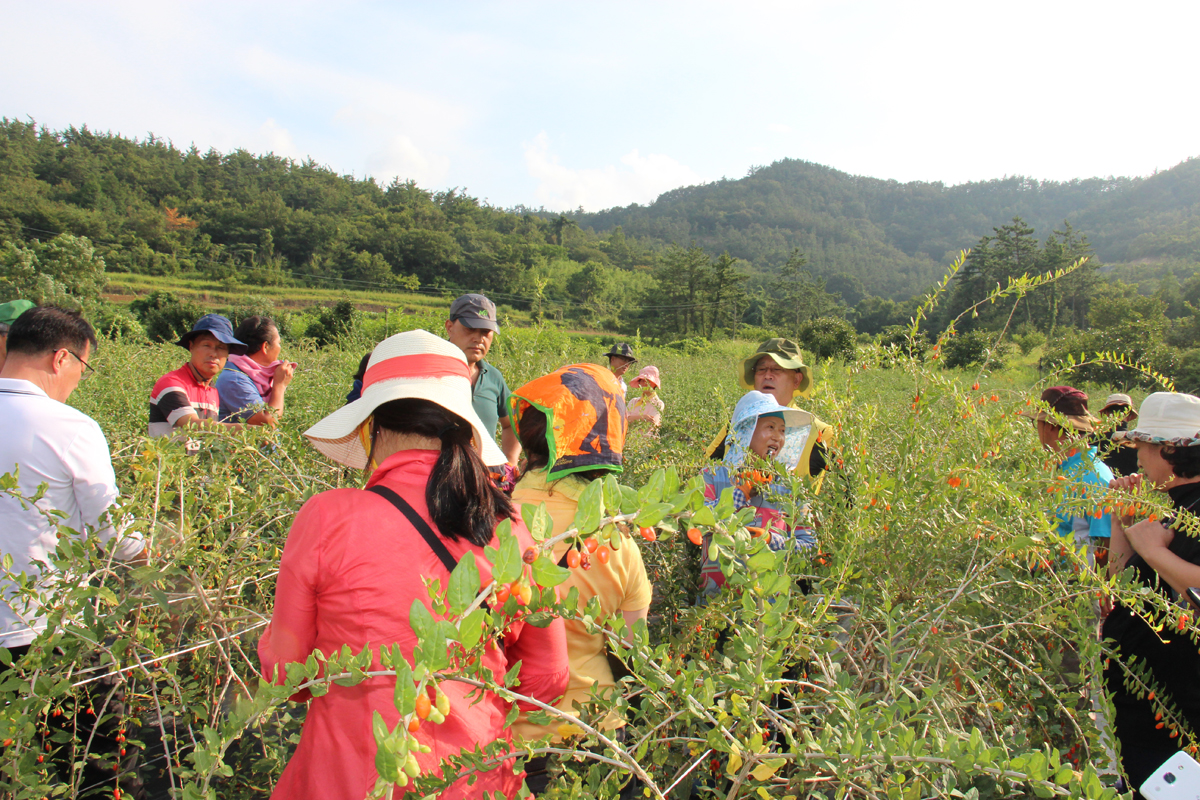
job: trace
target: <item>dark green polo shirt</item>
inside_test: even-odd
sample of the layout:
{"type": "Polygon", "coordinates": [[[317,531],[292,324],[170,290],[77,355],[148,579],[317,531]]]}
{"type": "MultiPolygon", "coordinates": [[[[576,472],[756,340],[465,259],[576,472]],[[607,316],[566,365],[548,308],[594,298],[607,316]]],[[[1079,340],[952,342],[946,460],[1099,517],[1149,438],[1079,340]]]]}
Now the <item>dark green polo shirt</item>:
{"type": "Polygon", "coordinates": [[[510,416],[508,405],[511,392],[499,370],[485,361],[481,361],[476,364],[480,370],[472,390],[472,400],[474,409],[480,418],[485,428],[495,436],[500,419],[510,416]]]}

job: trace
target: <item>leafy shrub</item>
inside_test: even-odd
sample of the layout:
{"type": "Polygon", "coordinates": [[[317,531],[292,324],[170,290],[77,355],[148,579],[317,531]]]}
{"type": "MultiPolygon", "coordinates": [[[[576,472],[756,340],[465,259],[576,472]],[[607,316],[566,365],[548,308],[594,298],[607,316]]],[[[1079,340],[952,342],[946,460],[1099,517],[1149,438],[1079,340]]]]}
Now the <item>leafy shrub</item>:
{"type": "Polygon", "coordinates": [[[88,315],[89,321],[100,335],[110,339],[117,339],[129,341],[145,341],[147,337],[145,329],[140,320],[125,308],[108,303],[101,303],[95,310],[88,315]]]}
{"type": "Polygon", "coordinates": [[[152,341],[173,342],[190,330],[196,321],[207,312],[202,307],[167,291],[158,291],[136,299],[130,305],[130,309],[144,327],[146,336],[152,341]]]}
{"type": "Polygon", "coordinates": [[[824,317],[806,322],[801,327],[799,333],[799,342],[801,346],[813,353],[816,359],[821,360],[837,358],[846,363],[854,359],[857,347],[857,335],[852,325],[843,318],[837,317],[824,317]]]}
{"type": "Polygon", "coordinates": [[[677,340],[665,345],[665,349],[681,352],[688,355],[696,355],[703,352],[708,348],[710,344],[709,340],[702,336],[698,336],[677,340]]]}
{"type": "Polygon", "coordinates": [[[1036,348],[1046,343],[1047,339],[1046,335],[1028,323],[1022,323],[1011,337],[1023,356],[1027,356],[1036,348]]]}
{"type": "Polygon", "coordinates": [[[33,241],[21,246],[5,241],[0,249],[0,297],[29,299],[40,305],[48,304],[68,308],[76,308],[98,301],[106,282],[104,260],[98,255],[88,238],[62,234],[45,243],[33,241]]]}
{"type": "Polygon", "coordinates": [[[306,334],[315,340],[318,346],[328,346],[354,334],[361,327],[362,315],[349,299],[344,299],[331,306],[322,308],[318,313],[317,317],[308,327],[306,334]]]}
{"type": "Polygon", "coordinates": [[[910,327],[902,324],[885,327],[879,338],[879,346],[886,348],[894,348],[913,358],[923,359],[929,347],[929,341],[922,335],[918,334],[915,338],[910,338],[910,327]]]}
{"type": "Polygon", "coordinates": [[[979,330],[974,330],[946,337],[942,344],[944,366],[949,369],[965,369],[977,367],[989,370],[1003,370],[1006,348],[1005,343],[996,341],[998,333],[979,330]]]}

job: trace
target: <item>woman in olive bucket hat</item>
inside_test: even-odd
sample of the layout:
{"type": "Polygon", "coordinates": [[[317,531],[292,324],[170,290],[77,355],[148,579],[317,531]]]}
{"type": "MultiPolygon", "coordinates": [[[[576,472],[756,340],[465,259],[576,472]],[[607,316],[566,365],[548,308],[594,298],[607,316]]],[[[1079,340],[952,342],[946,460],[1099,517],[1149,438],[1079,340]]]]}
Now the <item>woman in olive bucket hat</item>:
{"type": "Polygon", "coordinates": [[[1105,666],[1105,682],[1115,709],[1114,729],[1121,744],[1121,757],[1128,788],[1136,788],[1166,760],[1189,743],[1190,735],[1200,732],[1200,649],[1195,640],[1195,621],[1184,595],[1189,587],[1200,586],[1200,544],[1193,515],[1200,512],[1200,398],[1185,394],[1162,392],[1151,394],[1142,404],[1135,429],[1114,434],[1115,439],[1135,442],[1141,474],[1116,479],[1111,486],[1128,493],[1144,488],[1165,494],[1174,510],[1160,521],[1122,517],[1114,520],[1109,574],[1127,571],[1141,588],[1140,594],[1128,593],[1104,621],[1103,638],[1114,651],[1105,666]],[[1180,716],[1187,727],[1182,732],[1169,723],[1180,716]],[[1162,601],[1180,608],[1163,612],[1162,601]],[[1150,688],[1139,688],[1151,680],[1150,688]]]}
{"type": "MultiPolygon", "coordinates": [[[[742,361],[738,377],[741,388],[773,395],[780,405],[799,409],[798,398],[808,398],[812,384],[811,370],[803,361],[801,351],[796,343],[782,338],[774,338],[761,343],[751,355],[742,361]]],[[[829,463],[829,450],[833,446],[834,428],[814,415],[798,462],[793,470],[795,474],[813,479],[813,493],[819,492],[824,473],[829,463]]],[[[717,461],[724,458],[729,430],[727,423],[706,450],[706,456],[717,461]]]]}

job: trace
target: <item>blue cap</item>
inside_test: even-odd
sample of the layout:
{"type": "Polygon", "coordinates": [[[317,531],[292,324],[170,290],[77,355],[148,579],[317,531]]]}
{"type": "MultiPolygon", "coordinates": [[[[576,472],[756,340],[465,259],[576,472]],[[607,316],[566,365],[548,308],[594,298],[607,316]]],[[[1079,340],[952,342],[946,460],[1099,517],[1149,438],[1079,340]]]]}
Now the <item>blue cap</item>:
{"type": "Polygon", "coordinates": [[[200,318],[194,325],[191,331],[180,338],[178,345],[188,349],[193,339],[201,333],[208,333],[229,346],[230,354],[245,355],[247,351],[247,345],[234,337],[231,322],[223,316],[215,314],[209,314],[200,318]]]}

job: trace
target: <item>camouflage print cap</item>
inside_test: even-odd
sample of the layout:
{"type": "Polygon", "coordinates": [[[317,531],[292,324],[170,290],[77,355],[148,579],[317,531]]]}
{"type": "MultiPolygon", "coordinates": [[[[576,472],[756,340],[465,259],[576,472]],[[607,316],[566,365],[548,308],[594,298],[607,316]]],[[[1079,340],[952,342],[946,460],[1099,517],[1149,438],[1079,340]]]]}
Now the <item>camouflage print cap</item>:
{"type": "Polygon", "coordinates": [[[465,294],[456,299],[451,307],[449,317],[450,321],[459,321],[465,326],[471,328],[483,328],[498,332],[499,329],[495,304],[483,295],[479,294],[465,294]]]}
{"type": "Polygon", "coordinates": [[[631,346],[626,342],[613,344],[608,352],[604,354],[604,357],[612,358],[614,356],[628,359],[633,362],[637,361],[631,346]]]}

